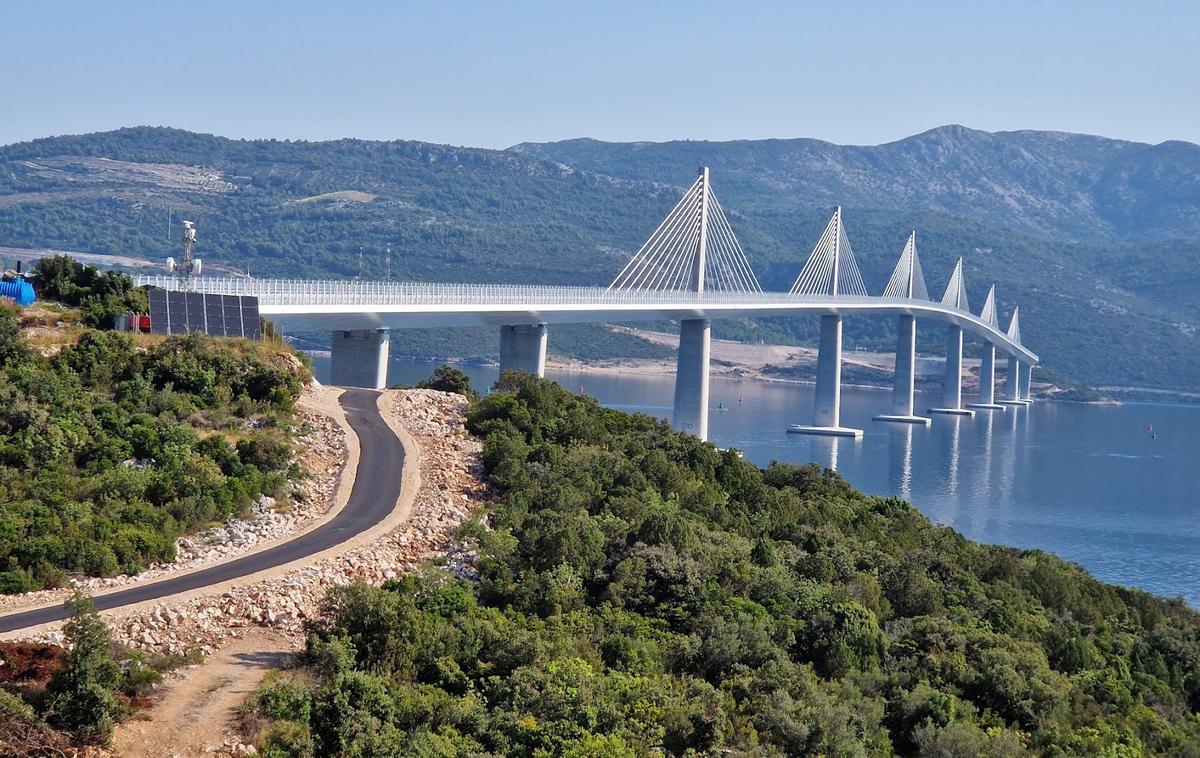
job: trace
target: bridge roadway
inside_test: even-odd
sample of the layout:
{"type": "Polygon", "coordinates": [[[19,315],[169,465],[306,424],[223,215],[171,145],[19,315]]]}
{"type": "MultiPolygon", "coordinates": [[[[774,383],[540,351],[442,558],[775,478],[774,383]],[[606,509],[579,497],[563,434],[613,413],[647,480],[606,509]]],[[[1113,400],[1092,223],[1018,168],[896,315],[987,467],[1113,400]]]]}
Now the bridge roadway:
{"type": "MultiPolygon", "coordinates": [[[[314,555],[344,542],[376,525],[392,512],[400,496],[404,455],[403,445],[381,416],[377,406],[378,392],[364,389],[348,389],[339,397],[348,421],[359,441],[360,453],[353,490],[344,508],[328,522],[318,528],[277,546],[208,568],[97,596],[93,599],[97,609],[102,611],[167,597],[244,577],[314,555]]],[[[64,619],[67,614],[62,604],[0,616],[0,632],[10,632],[64,619]]]]}
{"type": "Polygon", "coordinates": [[[136,284],[174,290],[187,288],[194,292],[258,297],[260,313],[287,331],[301,332],[583,323],[604,323],[809,315],[907,315],[957,326],[980,341],[995,345],[998,351],[1027,365],[1037,365],[1038,356],[971,312],[934,301],[908,298],[839,295],[834,297],[770,292],[765,293],[660,291],[644,292],[614,290],[596,287],[257,279],[198,277],[186,281],[174,276],[139,276],[136,284]]]}

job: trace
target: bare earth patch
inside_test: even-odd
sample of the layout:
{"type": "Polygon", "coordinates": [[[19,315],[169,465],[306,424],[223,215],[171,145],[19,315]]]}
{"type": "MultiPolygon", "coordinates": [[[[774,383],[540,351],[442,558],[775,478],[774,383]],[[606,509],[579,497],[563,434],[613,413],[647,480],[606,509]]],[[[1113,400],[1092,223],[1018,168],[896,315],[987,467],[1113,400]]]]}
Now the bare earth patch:
{"type": "Polygon", "coordinates": [[[282,665],[295,649],[294,640],[280,632],[256,628],[247,630],[210,656],[201,664],[177,673],[162,687],[155,704],[142,718],[125,722],[115,732],[112,752],[124,758],[158,758],[165,756],[237,755],[246,753],[235,730],[240,706],[256,689],[267,672],[282,665]]]}
{"type": "Polygon", "coordinates": [[[364,203],[369,203],[376,199],[377,195],[365,192],[353,190],[347,190],[345,191],[336,191],[303,198],[296,201],[302,203],[324,201],[342,201],[364,203]]]}

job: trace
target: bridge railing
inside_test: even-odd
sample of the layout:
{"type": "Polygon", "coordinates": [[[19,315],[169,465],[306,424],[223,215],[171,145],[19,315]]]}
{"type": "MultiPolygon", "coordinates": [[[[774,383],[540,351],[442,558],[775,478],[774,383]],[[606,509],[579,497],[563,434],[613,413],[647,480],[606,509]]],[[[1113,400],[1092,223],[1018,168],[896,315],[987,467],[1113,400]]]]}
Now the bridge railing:
{"type": "MultiPolygon", "coordinates": [[[[143,275],[136,278],[136,284],[171,290],[186,290],[205,293],[258,297],[261,304],[278,306],[339,305],[369,306],[438,305],[488,306],[517,304],[554,306],[567,305],[748,305],[811,300],[825,302],[831,300],[828,296],[767,292],[739,292],[633,291],[581,286],[354,281],[338,280],[243,279],[219,277],[195,277],[187,279],[158,275],[143,275]]],[[[860,303],[929,304],[925,301],[889,297],[838,296],[835,300],[847,304],[860,303]]]]}
{"type": "Polygon", "coordinates": [[[914,311],[931,310],[950,313],[964,321],[975,322],[997,346],[1013,342],[1007,336],[969,311],[928,300],[878,296],[831,296],[778,292],[729,292],[712,290],[701,293],[682,291],[638,291],[576,286],[274,279],[247,279],[228,277],[192,277],[188,279],[162,275],[142,275],[135,278],[137,285],[214,294],[258,297],[261,306],[301,310],[323,306],[363,309],[413,306],[435,308],[522,308],[534,310],[578,306],[583,309],[608,306],[653,309],[694,306],[698,308],[728,305],[751,309],[760,304],[767,310],[812,302],[817,310],[831,306],[870,309],[882,306],[914,311]]]}

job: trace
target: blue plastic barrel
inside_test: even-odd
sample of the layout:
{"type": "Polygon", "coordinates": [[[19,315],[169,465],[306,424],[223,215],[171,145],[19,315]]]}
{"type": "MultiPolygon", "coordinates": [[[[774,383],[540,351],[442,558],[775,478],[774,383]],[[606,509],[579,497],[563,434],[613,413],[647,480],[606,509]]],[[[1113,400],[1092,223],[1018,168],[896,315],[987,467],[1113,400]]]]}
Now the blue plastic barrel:
{"type": "Polygon", "coordinates": [[[32,287],[27,281],[20,279],[6,281],[0,281],[0,297],[8,298],[14,301],[18,305],[23,307],[31,305],[36,299],[34,291],[32,287]]]}

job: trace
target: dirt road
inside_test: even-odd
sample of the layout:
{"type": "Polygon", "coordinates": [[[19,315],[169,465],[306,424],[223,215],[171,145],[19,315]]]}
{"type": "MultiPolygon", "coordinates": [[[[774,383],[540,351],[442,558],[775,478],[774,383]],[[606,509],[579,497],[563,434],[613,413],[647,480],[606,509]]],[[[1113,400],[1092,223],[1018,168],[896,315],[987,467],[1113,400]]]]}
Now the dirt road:
{"type": "Polygon", "coordinates": [[[120,725],[114,736],[113,751],[123,758],[187,758],[231,752],[239,740],[233,730],[241,704],[256,689],[269,669],[280,667],[295,650],[296,643],[281,632],[250,627],[241,638],[232,641],[207,659],[164,686],[155,706],[145,713],[149,720],[132,719],[120,725]]]}

